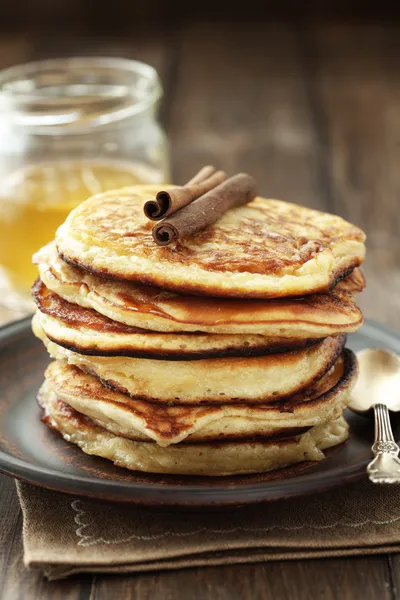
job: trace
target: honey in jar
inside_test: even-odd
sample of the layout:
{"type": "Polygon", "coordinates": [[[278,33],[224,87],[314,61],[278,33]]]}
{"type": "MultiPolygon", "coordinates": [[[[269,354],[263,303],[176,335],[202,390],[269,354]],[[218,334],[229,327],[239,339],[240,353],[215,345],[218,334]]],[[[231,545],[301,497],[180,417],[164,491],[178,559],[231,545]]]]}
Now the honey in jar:
{"type": "Polygon", "coordinates": [[[31,166],[16,172],[3,181],[0,187],[0,262],[14,288],[23,291],[28,290],[36,275],[37,269],[31,264],[32,254],[54,238],[55,231],[73,208],[92,195],[111,189],[153,181],[152,172],[140,165],[117,162],[96,161],[45,163],[31,166]]]}

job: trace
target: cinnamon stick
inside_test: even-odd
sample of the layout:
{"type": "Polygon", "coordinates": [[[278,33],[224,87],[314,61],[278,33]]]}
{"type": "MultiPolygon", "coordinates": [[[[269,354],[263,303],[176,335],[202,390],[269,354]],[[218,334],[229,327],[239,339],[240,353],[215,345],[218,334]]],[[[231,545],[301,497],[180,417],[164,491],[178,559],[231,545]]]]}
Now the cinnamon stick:
{"type": "Polygon", "coordinates": [[[187,186],[205,181],[206,180],[215,173],[217,172],[217,170],[214,166],[210,165],[206,165],[191,179],[185,185],[187,186]]]}
{"type": "Polygon", "coordinates": [[[241,173],[226,180],[213,189],[189,204],[168,218],[158,223],[153,227],[152,234],[156,243],[161,246],[165,246],[185,237],[193,234],[217,221],[225,212],[231,208],[251,202],[257,194],[257,189],[254,177],[241,173]]]}
{"type": "Polygon", "coordinates": [[[177,188],[173,188],[167,191],[163,190],[157,193],[156,199],[147,201],[144,205],[144,214],[151,220],[157,221],[174,213],[217,186],[227,178],[226,172],[218,171],[212,166],[206,166],[201,169],[185,186],[177,188]]]}

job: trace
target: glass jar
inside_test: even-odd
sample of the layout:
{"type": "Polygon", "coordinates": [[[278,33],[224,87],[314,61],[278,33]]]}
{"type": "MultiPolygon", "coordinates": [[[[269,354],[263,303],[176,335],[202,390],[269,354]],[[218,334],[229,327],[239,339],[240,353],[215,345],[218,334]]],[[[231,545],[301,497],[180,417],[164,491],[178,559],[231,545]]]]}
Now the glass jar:
{"type": "MultiPolygon", "coordinates": [[[[6,279],[10,290],[26,293],[36,274],[36,270],[31,264],[31,256],[40,247],[52,239],[56,229],[64,220],[71,209],[94,193],[137,183],[156,183],[169,181],[169,169],[166,139],[163,131],[156,119],[156,110],[162,91],[158,75],[151,66],[131,60],[108,58],[74,58],[43,61],[10,68],[0,73],[0,263],[3,273],[3,287],[6,279]]],[[[15,295],[9,294],[7,299],[15,301],[15,295]]],[[[6,296],[2,293],[1,302],[6,296]]]]}

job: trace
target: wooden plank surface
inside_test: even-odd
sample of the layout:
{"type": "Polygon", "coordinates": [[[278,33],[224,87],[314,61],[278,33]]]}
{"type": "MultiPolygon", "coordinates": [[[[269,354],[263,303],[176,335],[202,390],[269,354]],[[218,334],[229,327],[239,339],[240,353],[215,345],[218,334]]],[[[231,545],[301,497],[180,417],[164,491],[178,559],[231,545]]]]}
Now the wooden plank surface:
{"type": "Polygon", "coordinates": [[[175,180],[184,181],[201,164],[211,162],[231,172],[239,170],[251,172],[257,179],[261,193],[317,207],[322,207],[323,197],[319,188],[317,132],[308,100],[301,59],[299,55],[295,28],[287,25],[277,25],[267,29],[262,25],[245,28],[238,23],[226,28],[209,24],[188,28],[183,32],[175,98],[172,104],[170,135],[173,151],[175,180]]]}
{"type": "Polygon", "coordinates": [[[107,600],[112,597],[128,600],[173,600],[181,598],[185,600],[203,600],[209,598],[213,600],[346,600],[392,600],[389,578],[389,570],[383,559],[374,557],[369,557],[364,559],[343,559],[317,560],[220,567],[211,567],[206,569],[193,569],[176,573],[146,574],[139,577],[108,577],[97,579],[93,586],[91,600],[107,600]]]}
{"type": "MultiPolygon", "coordinates": [[[[1,63],[5,65],[31,58],[88,53],[133,56],[152,63],[160,72],[168,92],[162,115],[172,143],[173,171],[177,182],[185,181],[202,163],[211,162],[232,172],[246,169],[257,177],[261,193],[340,213],[364,227],[370,235],[366,268],[369,290],[361,301],[366,314],[400,328],[399,292],[400,288],[400,220],[398,216],[400,132],[400,30],[369,26],[330,25],[302,27],[284,24],[188,25],[165,36],[140,34],[118,40],[64,36],[0,38],[1,63]]],[[[302,561],[189,570],[177,572],[116,577],[74,578],[68,581],[48,583],[38,574],[22,567],[21,517],[12,481],[0,477],[0,599],[79,599],[132,598],[136,600],[203,599],[339,599],[382,600],[400,598],[400,558],[379,557],[302,561]]]]}
{"type": "Polygon", "coordinates": [[[367,257],[364,267],[369,290],[360,297],[360,304],[366,315],[400,329],[399,297],[400,293],[400,221],[398,200],[400,188],[399,162],[400,156],[400,105],[397,99],[400,91],[400,44],[394,44],[394,37],[377,25],[359,28],[337,27],[314,28],[301,34],[309,50],[310,59],[314,64],[314,86],[320,109],[321,127],[325,141],[324,160],[329,190],[327,194],[331,210],[360,225],[368,235],[367,257]],[[318,56],[313,50],[318,47],[318,56]]]}

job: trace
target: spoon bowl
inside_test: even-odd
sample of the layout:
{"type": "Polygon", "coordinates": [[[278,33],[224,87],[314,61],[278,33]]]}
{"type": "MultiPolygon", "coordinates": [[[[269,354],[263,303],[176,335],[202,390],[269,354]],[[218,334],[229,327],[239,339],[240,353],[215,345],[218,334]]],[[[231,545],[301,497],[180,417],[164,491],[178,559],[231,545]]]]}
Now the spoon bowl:
{"type": "Polygon", "coordinates": [[[349,408],[356,412],[361,413],[367,412],[377,404],[382,403],[386,405],[390,411],[396,412],[400,411],[400,358],[394,353],[384,349],[376,348],[368,348],[357,353],[357,357],[359,365],[359,376],[351,394],[351,399],[349,408]]]}

